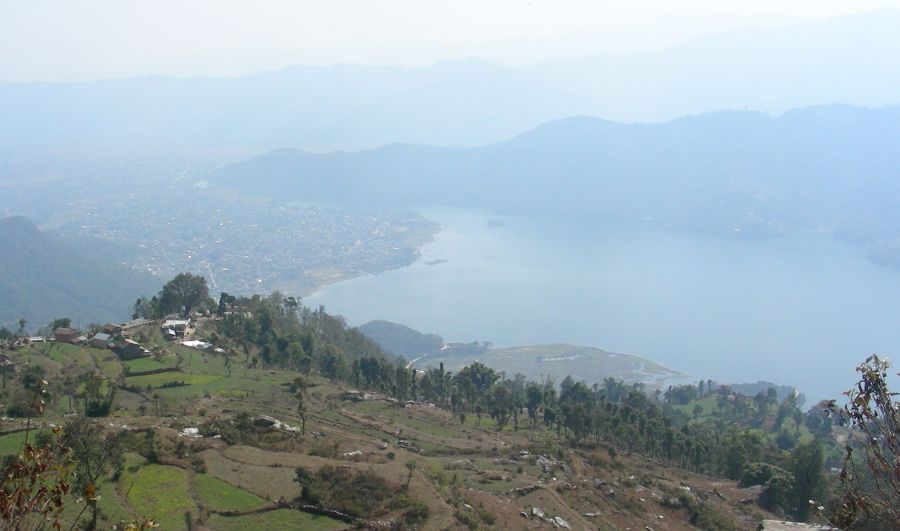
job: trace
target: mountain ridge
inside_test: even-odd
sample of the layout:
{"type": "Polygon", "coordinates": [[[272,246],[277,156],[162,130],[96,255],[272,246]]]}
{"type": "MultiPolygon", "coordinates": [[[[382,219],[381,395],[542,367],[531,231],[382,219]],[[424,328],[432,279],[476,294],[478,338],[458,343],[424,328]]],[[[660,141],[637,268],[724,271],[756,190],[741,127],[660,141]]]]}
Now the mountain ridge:
{"type": "Polygon", "coordinates": [[[72,83],[0,83],[0,113],[6,118],[0,126],[0,149],[41,145],[106,146],[137,142],[148,146],[251,147],[261,148],[334,146],[358,148],[400,142],[471,147],[504,139],[553,119],[583,113],[620,121],[652,122],[721,109],[750,109],[780,114],[796,107],[823,104],[883,105],[900,103],[900,58],[891,52],[900,46],[900,12],[891,11],[788,26],[751,33],[731,33],[692,41],[672,48],[543,63],[526,67],[507,67],[479,60],[458,61],[414,68],[351,65],[294,67],[233,78],[180,78],[155,76],[72,83]]]}
{"type": "Polygon", "coordinates": [[[622,124],[592,117],[575,117],[553,121],[508,140],[474,148],[452,148],[398,144],[357,152],[317,154],[294,150],[281,150],[220,168],[209,177],[211,182],[253,195],[266,194],[341,205],[413,208],[434,205],[568,216],[587,220],[612,219],[639,223],[650,219],[666,228],[753,238],[776,236],[791,230],[828,230],[888,264],[900,251],[896,197],[900,196],[900,153],[893,139],[900,138],[900,106],[871,109],[839,105],[809,107],[774,117],[754,111],[721,111],[654,124],[622,124]]]}

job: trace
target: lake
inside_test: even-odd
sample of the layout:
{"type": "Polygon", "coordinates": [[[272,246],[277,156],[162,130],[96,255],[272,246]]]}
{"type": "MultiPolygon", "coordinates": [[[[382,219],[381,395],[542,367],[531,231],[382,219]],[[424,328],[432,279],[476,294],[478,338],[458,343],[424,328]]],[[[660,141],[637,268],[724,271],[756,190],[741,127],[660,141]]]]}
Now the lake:
{"type": "Polygon", "coordinates": [[[579,344],[646,357],[691,377],[730,382],[753,382],[761,379],[795,386],[806,395],[808,405],[822,398],[837,398],[857,380],[853,369],[871,353],[891,357],[900,345],[896,331],[900,320],[900,272],[869,263],[860,249],[843,244],[827,234],[806,232],[755,242],[668,232],[651,225],[632,227],[578,224],[558,219],[502,216],[490,212],[430,207],[420,211],[446,228],[424,248],[418,263],[397,270],[354,278],[319,290],[304,302],[344,315],[353,326],[381,318],[458,341],[489,340],[499,347],[558,342],[579,344]],[[503,219],[503,227],[489,227],[490,219],[503,219]]]}

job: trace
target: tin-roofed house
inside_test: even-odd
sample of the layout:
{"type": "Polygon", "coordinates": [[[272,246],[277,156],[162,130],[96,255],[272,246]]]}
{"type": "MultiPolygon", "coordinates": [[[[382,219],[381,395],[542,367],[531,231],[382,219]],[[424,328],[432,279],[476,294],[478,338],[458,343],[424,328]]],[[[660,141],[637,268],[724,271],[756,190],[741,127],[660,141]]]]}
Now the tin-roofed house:
{"type": "Polygon", "coordinates": [[[104,349],[109,348],[110,343],[112,343],[113,339],[111,335],[107,333],[100,332],[91,337],[90,342],[90,346],[95,348],[104,349]]]}
{"type": "Polygon", "coordinates": [[[130,360],[150,356],[151,354],[148,350],[140,346],[140,344],[130,339],[125,339],[114,345],[114,350],[119,357],[123,360],[130,360]]]}

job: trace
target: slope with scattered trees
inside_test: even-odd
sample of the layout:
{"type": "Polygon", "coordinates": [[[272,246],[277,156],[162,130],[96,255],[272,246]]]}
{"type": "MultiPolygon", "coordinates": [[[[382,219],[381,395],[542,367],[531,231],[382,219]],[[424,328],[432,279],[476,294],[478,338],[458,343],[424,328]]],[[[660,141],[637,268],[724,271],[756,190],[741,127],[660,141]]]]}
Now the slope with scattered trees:
{"type": "Polygon", "coordinates": [[[471,528],[515,521],[527,527],[560,518],[574,527],[634,527],[660,515],[677,526],[710,529],[749,527],[772,515],[820,521],[849,505],[860,511],[888,510],[876,503],[891,476],[888,467],[876,467],[889,448],[861,452],[878,477],[855,472],[852,498],[843,497],[826,471],[837,435],[865,446],[864,433],[888,433],[889,425],[873,425],[869,400],[884,410],[888,397],[881,364],[869,371],[837,424],[818,407],[804,414],[789,397],[780,403],[775,392],[749,397],[722,386],[678,386],[655,395],[613,378],[591,384],[568,377],[558,383],[505,375],[477,362],[451,373],[440,366],[419,371],[409,369],[339,317],[276,294],[266,297],[221,297],[206,317],[195,313],[196,334],[217,347],[200,351],[163,340],[154,322],[128,332],[152,352],[151,358],[123,361],[109,350],[49,343],[26,344],[10,352],[17,365],[2,391],[7,407],[39,420],[4,420],[0,448],[11,448],[6,488],[17,489],[33,470],[34,449],[21,453],[19,428],[37,430],[30,448],[45,448],[75,496],[63,495],[60,519],[87,527],[152,518],[168,527],[257,525],[285,518],[292,526],[317,524],[329,529],[380,517],[402,528],[471,528]],[[779,419],[783,427],[806,426],[812,439],[785,446],[772,436],[779,419]],[[681,408],[707,396],[721,403],[717,412],[700,420],[684,413],[681,408]],[[64,425],[57,438],[48,436],[43,422],[64,425]],[[101,427],[82,417],[89,415],[106,416],[101,427]],[[107,410],[92,408],[93,401],[111,399],[107,410]],[[73,457],[53,453],[57,440],[73,457]]]}

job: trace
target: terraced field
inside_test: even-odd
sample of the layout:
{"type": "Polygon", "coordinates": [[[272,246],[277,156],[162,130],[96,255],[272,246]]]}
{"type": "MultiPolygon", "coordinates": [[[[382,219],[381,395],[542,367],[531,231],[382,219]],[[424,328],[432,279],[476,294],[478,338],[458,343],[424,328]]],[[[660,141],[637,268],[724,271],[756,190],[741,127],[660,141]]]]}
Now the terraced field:
{"type": "Polygon", "coordinates": [[[327,531],[347,527],[342,523],[323,516],[313,515],[288,509],[281,509],[263,513],[234,517],[226,517],[219,515],[213,515],[207,523],[210,528],[223,531],[256,531],[266,529],[291,529],[315,531],[327,531]]]}

